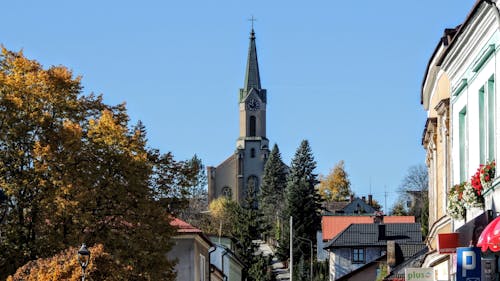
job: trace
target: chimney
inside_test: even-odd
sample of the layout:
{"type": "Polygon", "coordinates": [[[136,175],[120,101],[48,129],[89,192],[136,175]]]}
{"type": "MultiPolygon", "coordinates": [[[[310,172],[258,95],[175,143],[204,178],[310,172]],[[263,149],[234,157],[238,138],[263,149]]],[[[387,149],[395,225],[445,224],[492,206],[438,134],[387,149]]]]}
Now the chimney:
{"type": "Polygon", "coordinates": [[[350,196],[350,201],[351,203],[354,199],[354,194],[351,193],[350,196]]]}
{"type": "Polygon", "coordinates": [[[362,196],[362,201],[366,203],[366,197],[364,196],[362,196]]]}
{"type": "Polygon", "coordinates": [[[379,212],[375,212],[374,219],[374,223],[377,224],[383,224],[384,222],[384,218],[383,220],[384,214],[382,212],[378,211],[379,212]]]}
{"type": "Polygon", "coordinates": [[[397,261],[396,256],[396,246],[395,241],[387,241],[387,263],[390,267],[394,267],[395,266],[397,261]]]}
{"type": "Polygon", "coordinates": [[[373,199],[371,194],[369,194],[368,197],[368,205],[373,206],[373,199]]]}

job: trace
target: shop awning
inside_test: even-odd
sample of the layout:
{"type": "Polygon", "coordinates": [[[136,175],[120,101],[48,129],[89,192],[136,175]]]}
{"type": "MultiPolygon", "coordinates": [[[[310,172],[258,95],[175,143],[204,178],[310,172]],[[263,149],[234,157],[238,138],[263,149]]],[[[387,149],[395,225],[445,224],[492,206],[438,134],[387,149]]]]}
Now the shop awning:
{"type": "Polygon", "coordinates": [[[494,252],[500,251],[500,217],[497,217],[485,227],[479,238],[477,243],[477,247],[481,247],[481,251],[485,252],[489,249],[494,252]]]}

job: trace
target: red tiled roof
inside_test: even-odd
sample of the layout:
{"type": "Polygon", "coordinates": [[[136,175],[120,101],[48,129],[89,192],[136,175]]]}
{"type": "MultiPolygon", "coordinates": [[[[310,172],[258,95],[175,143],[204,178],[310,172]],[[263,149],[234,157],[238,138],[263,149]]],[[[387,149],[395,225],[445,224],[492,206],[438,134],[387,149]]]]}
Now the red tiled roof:
{"type": "Polygon", "coordinates": [[[169,224],[178,228],[177,231],[179,233],[201,233],[203,232],[199,229],[180,219],[176,218],[174,218],[169,224]]]}
{"type": "MultiPolygon", "coordinates": [[[[365,216],[322,216],[322,237],[324,241],[332,239],[345,229],[351,224],[370,223],[374,222],[373,216],[363,215],[365,216]]],[[[415,221],[414,216],[383,216],[384,223],[414,223],[415,221]]]]}

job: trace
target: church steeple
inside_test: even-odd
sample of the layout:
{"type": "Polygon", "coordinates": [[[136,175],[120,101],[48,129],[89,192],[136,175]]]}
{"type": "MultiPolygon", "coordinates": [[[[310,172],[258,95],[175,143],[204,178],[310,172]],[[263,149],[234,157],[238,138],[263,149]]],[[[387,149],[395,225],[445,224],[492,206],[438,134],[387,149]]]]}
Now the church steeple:
{"type": "Polygon", "coordinates": [[[250,41],[247,62],[245,79],[244,90],[248,93],[253,88],[257,90],[261,90],[261,86],[259,70],[258,63],[256,47],[255,38],[255,33],[253,27],[250,34],[250,41]]]}

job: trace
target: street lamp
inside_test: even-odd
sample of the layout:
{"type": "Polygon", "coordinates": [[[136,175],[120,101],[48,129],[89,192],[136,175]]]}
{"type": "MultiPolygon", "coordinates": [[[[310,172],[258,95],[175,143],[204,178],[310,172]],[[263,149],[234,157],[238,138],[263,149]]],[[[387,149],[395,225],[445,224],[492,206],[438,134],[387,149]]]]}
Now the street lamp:
{"type": "Polygon", "coordinates": [[[85,270],[89,263],[90,259],[90,252],[86,247],[85,243],[83,243],[81,247],[78,251],[78,260],[81,266],[82,270],[82,281],[85,281],[85,270]]]}
{"type": "Polygon", "coordinates": [[[313,280],[313,242],[309,239],[301,237],[294,237],[300,240],[309,242],[310,244],[311,253],[310,260],[310,279],[313,280]]]}

